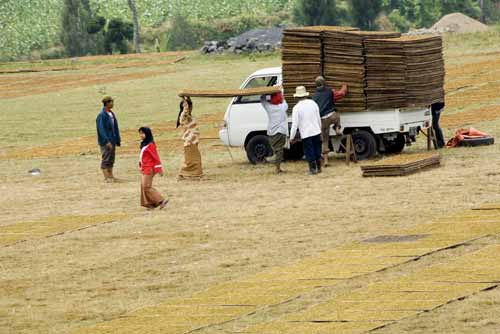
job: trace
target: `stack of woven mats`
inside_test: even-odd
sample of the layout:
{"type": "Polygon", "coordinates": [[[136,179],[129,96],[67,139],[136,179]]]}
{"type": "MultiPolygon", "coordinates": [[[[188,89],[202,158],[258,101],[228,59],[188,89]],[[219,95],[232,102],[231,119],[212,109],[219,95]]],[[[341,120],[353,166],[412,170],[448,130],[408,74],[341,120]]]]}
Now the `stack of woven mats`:
{"type": "Polygon", "coordinates": [[[361,168],[364,177],[387,176],[403,176],[415,173],[427,168],[440,165],[440,155],[432,152],[430,153],[406,154],[398,155],[379,161],[373,164],[362,166],[361,168]]]}

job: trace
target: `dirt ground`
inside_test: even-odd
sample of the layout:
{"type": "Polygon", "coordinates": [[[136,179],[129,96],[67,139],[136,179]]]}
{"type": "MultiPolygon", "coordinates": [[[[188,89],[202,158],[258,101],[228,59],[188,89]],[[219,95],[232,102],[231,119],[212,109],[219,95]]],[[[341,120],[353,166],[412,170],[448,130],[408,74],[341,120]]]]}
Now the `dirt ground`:
{"type": "MultiPolygon", "coordinates": [[[[52,84],[70,77],[71,87],[43,91],[46,73],[12,74],[8,77],[37,83],[24,87],[31,94],[0,97],[6,111],[0,126],[0,139],[6,143],[0,150],[0,211],[0,237],[17,230],[26,241],[0,247],[0,333],[65,333],[116,318],[175,297],[185,297],[219,283],[246,276],[280,265],[286,265],[344,244],[408,228],[488,202],[500,202],[498,146],[442,150],[442,167],[401,178],[362,178],[359,166],[368,163],[346,165],[340,156],[316,178],[305,175],[306,163],[298,161],[285,164],[286,173],[277,177],[269,165],[250,166],[242,149],[220,148],[214,123],[220,122],[228,100],[195,100],[195,111],[199,116],[203,140],[201,146],[206,180],[194,182],[176,182],[175,177],[182,158],[179,148],[179,133],[173,123],[178,111],[177,90],[183,88],[236,86],[250,73],[259,68],[279,65],[278,55],[258,58],[193,58],[174,65],[154,76],[142,76],[148,69],[115,69],[117,78],[136,75],[122,80],[104,74],[106,91],[118,97],[116,110],[124,132],[124,147],[118,151],[115,174],[124,182],[104,185],[99,169],[94,124],[101,84],[92,83],[92,73],[76,73],[90,83],[74,81],[73,72],[50,73],[52,84]],[[135,129],[144,124],[152,125],[166,170],[166,177],[155,179],[155,186],[172,200],[165,211],[145,211],[139,205],[138,140],[135,129]],[[80,225],[88,228],[64,227],[69,217],[85,221],[80,225]],[[32,176],[26,172],[34,167],[42,169],[41,176],[32,176]],[[38,221],[48,228],[33,230],[38,221]],[[222,75],[228,78],[222,83],[216,79],[222,75]]],[[[442,118],[447,139],[457,127],[472,125],[499,138],[500,134],[499,65],[499,53],[486,45],[464,55],[460,50],[469,42],[456,41],[447,51],[447,112],[442,118]]],[[[378,331],[383,334],[445,332],[468,333],[497,333],[500,327],[497,314],[500,303],[500,293],[496,290],[483,292],[417,317],[409,318],[378,331]]],[[[453,258],[498,241],[498,236],[492,236],[390,270],[347,282],[327,294],[309,295],[307,300],[319,302],[330,296],[453,258]]],[[[225,326],[204,329],[201,333],[228,333],[237,328],[279,318],[289,305],[282,305],[225,326]]],[[[425,152],[425,141],[422,137],[407,153],[425,152]]]]}

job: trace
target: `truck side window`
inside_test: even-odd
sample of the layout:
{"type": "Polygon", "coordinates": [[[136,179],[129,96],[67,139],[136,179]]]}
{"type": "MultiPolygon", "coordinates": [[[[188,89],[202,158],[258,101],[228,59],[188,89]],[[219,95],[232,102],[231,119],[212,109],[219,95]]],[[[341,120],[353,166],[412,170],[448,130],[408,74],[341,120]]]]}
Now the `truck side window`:
{"type": "MultiPolygon", "coordinates": [[[[267,77],[257,77],[253,78],[246,84],[244,88],[256,88],[267,87],[276,85],[277,80],[277,76],[271,76],[267,77]]],[[[248,96],[240,97],[236,100],[235,104],[256,103],[260,103],[260,97],[261,96],[258,95],[254,96],[248,96]]]]}

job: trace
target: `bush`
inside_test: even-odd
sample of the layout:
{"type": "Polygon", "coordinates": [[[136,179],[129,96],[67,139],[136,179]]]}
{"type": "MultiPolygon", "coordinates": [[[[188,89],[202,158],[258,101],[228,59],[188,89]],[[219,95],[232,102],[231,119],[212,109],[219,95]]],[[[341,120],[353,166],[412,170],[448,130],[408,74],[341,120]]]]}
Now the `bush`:
{"type": "Polygon", "coordinates": [[[40,57],[42,60],[55,59],[60,59],[65,57],[66,53],[64,47],[60,46],[56,47],[54,47],[43,50],[40,53],[40,57]]]}
{"type": "Polygon", "coordinates": [[[397,8],[390,13],[388,17],[389,21],[393,24],[396,29],[401,32],[407,32],[410,28],[410,22],[402,15],[401,14],[397,8]]]}
{"type": "Polygon", "coordinates": [[[90,34],[95,34],[103,30],[106,24],[106,20],[105,18],[101,16],[98,16],[91,19],[90,20],[87,27],[87,32],[90,34]]]}
{"type": "Polygon", "coordinates": [[[315,25],[338,25],[340,21],[337,11],[337,5],[335,0],[296,0],[293,10],[294,21],[300,25],[312,26],[315,25]]]}
{"type": "Polygon", "coordinates": [[[104,47],[107,54],[112,54],[114,50],[118,51],[122,54],[128,53],[129,47],[127,41],[132,40],[133,36],[133,24],[129,22],[125,22],[120,19],[113,19],[109,21],[108,27],[105,34],[104,43],[104,47]]]}
{"type": "Polygon", "coordinates": [[[167,31],[166,44],[166,49],[171,51],[193,49],[199,46],[200,42],[200,38],[196,30],[195,26],[190,23],[183,15],[177,14],[173,19],[171,24],[171,28],[167,31]]]}
{"type": "Polygon", "coordinates": [[[397,30],[397,29],[394,24],[390,21],[387,15],[383,14],[381,14],[376,20],[375,22],[378,28],[382,31],[393,31],[397,30]]]}

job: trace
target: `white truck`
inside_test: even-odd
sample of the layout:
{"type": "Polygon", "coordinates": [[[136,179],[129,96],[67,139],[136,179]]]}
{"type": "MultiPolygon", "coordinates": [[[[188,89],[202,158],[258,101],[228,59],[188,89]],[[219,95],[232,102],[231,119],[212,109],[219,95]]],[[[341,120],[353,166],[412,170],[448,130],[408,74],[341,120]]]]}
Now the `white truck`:
{"type": "MultiPolygon", "coordinates": [[[[340,112],[342,130],[343,134],[351,134],[358,160],[369,159],[378,153],[399,153],[404,149],[405,145],[415,141],[420,130],[431,126],[431,113],[429,107],[371,110],[360,112],[340,112]]],[[[266,158],[273,155],[266,133],[268,119],[267,114],[260,102],[260,96],[234,97],[225,112],[224,125],[218,133],[225,146],[236,147],[244,147],[249,161],[253,164],[264,162],[266,158]]],[[[259,70],[250,75],[242,84],[240,88],[252,88],[273,86],[282,84],[282,72],[280,67],[259,70]]],[[[285,159],[300,159],[303,154],[300,141],[285,150],[285,159]]],[[[343,152],[341,144],[342,136],[336,136],[332,127],[330,149],[335,152],[343,152]]]]}

